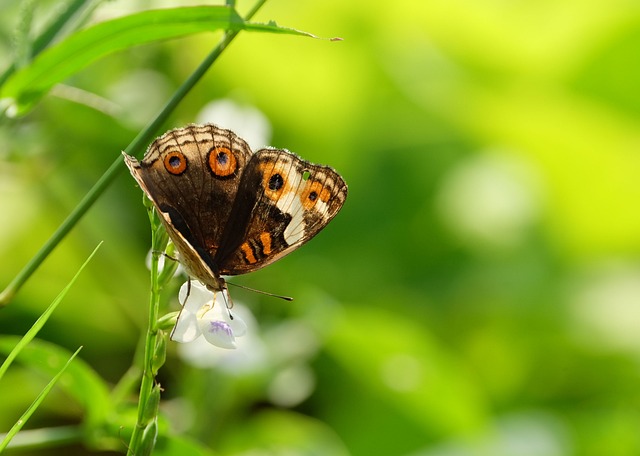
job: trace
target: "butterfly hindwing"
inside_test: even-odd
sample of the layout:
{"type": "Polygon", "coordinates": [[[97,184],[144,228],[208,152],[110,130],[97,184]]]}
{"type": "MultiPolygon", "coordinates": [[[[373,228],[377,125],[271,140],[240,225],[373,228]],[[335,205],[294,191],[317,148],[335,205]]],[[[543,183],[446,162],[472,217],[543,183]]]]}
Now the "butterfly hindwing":
{"type": "Polygon", "coordinates": [[[233,275],[249,272],[270,264],[294,250],[315,236],[337,214],[346,199],[347,187],[340,175],[328,166],[316,165],[302,159],[289,151],[277,149],[262,149],[253,155],[244,170],[234,204],[218,251],[214,261],[220,274],[233,275]]]}

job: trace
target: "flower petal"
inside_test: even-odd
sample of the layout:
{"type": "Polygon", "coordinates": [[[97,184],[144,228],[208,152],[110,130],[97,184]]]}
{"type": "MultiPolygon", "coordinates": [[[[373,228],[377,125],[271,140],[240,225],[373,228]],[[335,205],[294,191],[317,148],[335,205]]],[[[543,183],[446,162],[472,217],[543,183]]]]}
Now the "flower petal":
{"type": "Polygon", "coordinates": [[[183,314],[185,310],[192,313],[197,313],[199,309],[214,299],[214,294],[210,291],[202,284],[196,280],[189,280],[181,286],[179,293],[179,301],[183,306],[183,314]]]}
{"type": "Polygon", "coordinates": [[[271,362],[270,353],[258,332],[256,322],[249,309],[236,301],[233,308],[234,317],[240,316],[247,325],[247,332],[245,336],[234,338],[238,349],[232,350],[216,349],[203,337],[197,339],[193,342],[188,344],[180,344],[177,348],[179,356],[188,364],[200,368],[208,368],[215,367],[224,371],[229,374],[242,376],[252,373],[265,372],[271,362]]]}
{"type": "Polygon", "coordinates": [[[190,342],[196,339],[201,335],[201,331],[199,327],[197,318],[195,313],[189,312],[184,309],[179,315],[173,330],[171,334],[170,339],[177,342],[184,343],[190,342]]]}
{"type": "Polygon", "coordinates": [[[181,287],[179,293],[179,301],[184,304],[171,335],[171,340],[183,343],[190,342],[194,340],[202,334],[198,324],[198,314],[199,310],[211,302],[214,295],[203,285],[199,281],[192,280],[184,283],[181,287]]]}
{"type": "Polygon", "coordinates": [[[207,341],[212,344],[221,348],[234,349],[237,347],[234,335],[232,328],[224,321],[205,317],[198,320],[198,326],[207,341]]]}
{"type": "Polygon", "coordinates": [[[227,303],[231,301],[228,295],[228,291],[225,289],[220,293],[215,295],[214,307],[213,311],[215,312],[216,318],[225,321],[232,329],[235,337],[240,337],[246,334],[247,330],[247,325],[237,314],[227,307],[227,303]]]}
{"type": "Polygon", "coordinates": [[[247,332],[247,325],[236,313],[232,313],[230,309],[227,313],[231,318],[226,319],[226,322],[231,328],[235,337],[239,337],[244,336],[247,332]]]}

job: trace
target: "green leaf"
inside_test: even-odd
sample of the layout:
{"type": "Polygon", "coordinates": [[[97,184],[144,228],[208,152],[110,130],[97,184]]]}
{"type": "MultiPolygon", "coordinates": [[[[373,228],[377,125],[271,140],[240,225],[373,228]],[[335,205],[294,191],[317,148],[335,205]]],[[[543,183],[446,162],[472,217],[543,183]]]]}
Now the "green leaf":
{"type": "Polygon", "coordinates": [[[6,110],[8,115],[15,116],[24,114],[56,84],[61,82],[90,64],[111,53],[142,44],[186,36],[191,34],[219,30],[235,31],[246,30],[307,36],[313,37],[313,35],[293,29],[280,27],[274,23],[260,24],[245,22],[234,9],[224,6],[199,6],[146,11],[103,22],[74,34],[39,54],[32,63],[14,74],[0,90],[0,109],[6,110]]]}
{"type": "Polygon", "coordinates": [[[54,300],[27,332],[18,342],[0,367],[0,381],[9,366],[18,354],[36,335],[43,326],[62,300],[79,276],[88,263],[93,257],[103,242],[101,242],[82,265],[72,279],[54,300]]]}
{"type": "Polygon", "coordinates": [[[5,436],[2,442],[0,442],[0,452],[2,452],[13,438],[22,428],[33,414],[63,374],[80,351],[82,347],[79,347],[76,351],[66,362],[28,408],[25,412],[5,436]]]}
{"type": "MultiPolygon", "coordinates": [[[[85,424],[90,427],[99,424],[103,424],[110,409],[109,391],[107,385],[93,369],[80,358],[67,368],[67,374],[60,383],[64,391],[79,402],[86,411],[85,424]]],[[[47,376],[56,375],[66,364],[71,355],[69,351],[58,346],[41,340],[35,339],[20,352],[17,359],[23,365],[47,376]]],[[[8,355],[21,339],[15,336],[0,336],[0,354],[8,355]]]]}

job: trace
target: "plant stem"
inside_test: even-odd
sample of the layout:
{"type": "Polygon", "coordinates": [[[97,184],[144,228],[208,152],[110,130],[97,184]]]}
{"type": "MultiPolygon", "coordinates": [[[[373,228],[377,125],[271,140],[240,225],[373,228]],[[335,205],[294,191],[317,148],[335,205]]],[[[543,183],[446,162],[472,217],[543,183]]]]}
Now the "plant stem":
{"type": "MultiPolygon", "coordinates": [[[[149,306],[149,318],[147,331],[145,341],[145,348],[143,373],[141,382],[137,415],[137,421],[132,433],[127,454],[131,456],[137,454],[143,435],[145,429],[149,423],[147,409],[148,402],[155,380],[155,374],[153,366],[154,358],[156,354],[156,348],[158,344],[158,334],[157,325],[159,310],[160,294],[158,278],[158,267],[159,257],[162,253],[154,249],[152,254],[151,265],[151,292],[149,306]]],[[[154,248],[157,243],[156,236],[157,230],[152,228],[152,244],[154,248]]]]}

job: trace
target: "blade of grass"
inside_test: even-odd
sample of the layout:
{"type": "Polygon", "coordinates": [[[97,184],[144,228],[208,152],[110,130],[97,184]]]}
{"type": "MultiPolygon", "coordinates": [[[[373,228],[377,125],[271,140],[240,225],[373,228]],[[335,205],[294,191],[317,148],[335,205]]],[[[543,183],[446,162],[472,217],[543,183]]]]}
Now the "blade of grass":
{"type": "Polygon", "coordinates": [[[28,343],[32,341],[37,334],[44,325],[73,285],[81,273],[96,253],[102,244],[102,241],[98,245],[81,266],[69,283],[65,287],[52,302],[27,332],[20,340],[9,354],[3,363],[0,367],[0,381],[10,365],[20,352],[28,343]]]}
{"type": "Polygon", "coordinates": [[[22,115],[29,111],[54,85],[63,81],[83,68],[111,53],[142,44],[185,36],[196,33],[223,30],[236,32],[242,30],[313,36],[304,32],[278,26],[273,22],[266,24],[254,24],[246,21],[232,8],[225,6],[198,6],[144,11],[139,13],[103,22],[75,33],[56,45],[44,51],[29,65],[15,73],[0,90],[0,99],[9,116],[22,115]]]}
{"type": "Polygon", "coordinates": [[[194,33],[218,30],[237,29],[241,27],[243,20],[233,9],[223,6],[204,6],[200,7],[176,8],[146,11],[102,22],[73,34],[64,40],[42,52],[31,64],[14,73],[0,90],[0,101],[9,108],[9,115],[24,115],[54,84],[64,80],[81,69],[111,53],[138,45],[151,42],[184,36],[194,33]]]}
{"type": "Polygon", "coordinates": [[[0,444],[0,453],[4,450],[12,439],[22,428],[54,386],[58,381],[67,368],[75,358],[82,348],[83,347],[79,347],[62,368],[52,379],[37,397],[11,429],[9,430],[0,444]]]}
{"type": "MultiPolygon", "coordinates": [[[[64,380],[59,385],[66,394],[78,403],[83,411],[83,425],[87,431],[104,425],[112,414],[114,407],[110,398],[109,385],[93,368],[81,359],[78,359],[68,368],[64,380]]],[[[57,345],[36,338],[22,350],[17,359],[20,364],[44,378],[51,377],[59,371],[71,355],[69,351],[57,345]]],[[[0,336],[0,355],[8,355],[21,340],[18,336],[0,336]]],[[[85,434],[85,438],[92,438],[91,433],[85,434]]]]}

